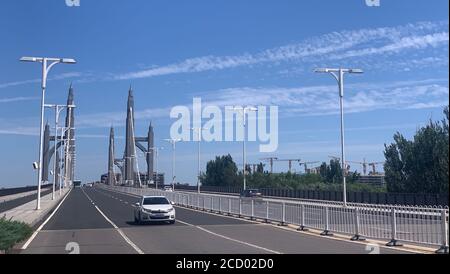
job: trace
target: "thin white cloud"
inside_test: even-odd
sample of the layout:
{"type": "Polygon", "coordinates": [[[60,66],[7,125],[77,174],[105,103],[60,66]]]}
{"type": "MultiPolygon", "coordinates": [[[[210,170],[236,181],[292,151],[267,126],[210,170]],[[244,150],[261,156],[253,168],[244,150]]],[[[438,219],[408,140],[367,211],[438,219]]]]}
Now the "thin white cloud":
{"type": "Polygon", "coordinates": [[[32,80],[28,80],[12,82],[4,83],[0,84],[0,89],[16,86],[28,84],[34,83],[38,83],[42,80],[38,79],[34,79],[32,80]]]}
{"type": "MultiPolygon", "coordinates": [[[[346,127],[345,130],[346,132],[363,131],[381,131],[386,130],[390,131],[402,129],[416,129],[426,124],[425,122],[419,123],[397,124],[375,125],[376,126],[353,127],[346,127]]],[[[281,134],[290,134],[295,135],[303,133],[316,133],[333,132],[337,132],[341,129],[337,128],[323,128],[317,129],[318,128],[314,129],[294,130],[280,131],[281,134]]]]}
{"type": "Polygon", "coordinates": [[[70,78],[77,78],[85,76],[89,76],[85,73],[77,72],[67,72],[69,73],[65,73],[59,74],[53,77],[49,78],[50,81],[55,80],[62,80],[70,78]]]}
{"type": "MultiPolygon", "coordinates": [[[[89,114],[82,114],[77,116],[77,126],[83,128],[88,128],[118,126],[122,126],[125,124],[126,116],[126,111],[112,112],[99,113],[89,114]]],[[[134,115],[135,120],[150,120],[160,118],[164,118],[169,117],[171,107],[165,108],[158,108],[152,109],[136,110],[134,115]]]]}
{"type": "MultiPolygon", "coordinates": [[[[0,129],[0,135],[8,135],[27,136],[31,136],[35,137],[39,136],[39,128],[37,127],[6,127],[2,129],[0,129]]],[[[110,135],[100,134],[76,134],[76,138],[79,139],[108,139],[110,135]]],[[[115,136],[115,139],[123,139],[123,136],[115,136]]]]}
{"type": "MultiPolygon", "coordinates": [[[[59,74],[49,78],[48,81],[54,81],[67,79],[74,78],[78,78],[83,76],[84,74],[80,72],[68,72],[70,73],[65,73],[59,74]]],[[[33,80],[14,81],[16,82],[1,83],[0,85],[0,89],[2,89],[10,87],[18,86],[35,83],[40,83],[42,79],[31,79],[33,80]]]]}
{"type": "MultiPolygon", "coordinates": [[[[423,103],[416,103],[411,105],[405,108],[408,109],[418,109],[431,108],[435,108],[444,106],[448,105],[448,102],[444,102],[440,100],[436,101],[423,103]]],[[[448,92],[447,93],[448,95],[448,92]]]]}
{"type": "Polygon", "coordinates": [[[40,98],[36,97],[14,97],[12,98],[0,98],[0,103],[8,103],[17,102],[26,101],[37,100],[40,98]]]}
{"type": "Polygon", "coordinates": [[[39,136],[39,128],[35,127],[10,127],[12,128],[8,128],[0,129],[0,135],[10,135],[29,136],[39,136]]]}
{"type": "Polygon", "coordinates": [[[356,50],[352,50],[342,54],[329,57],[332,59],[344,59],[348,58],[361,57],[369,55],[384,54],[388,53],[390,54],[394,54],[407,49],[421,49],[429,47],[436,47],[440,45],[448,44],[449,40],[449,32],[441,32],[420,36],[416,36],[404,37],[399,40],[393,43],[379,47],[373,47],[356,50]]]}
{"type": "MultiPolygon", "coordinates": [[[[280,107],[280,113],[286,116],[315,116],[335,114],[339,113],[338,97],[335,84],[329,86],[315,86],[296,88],[253,88],[247,87],[226,89],[214,92],[208,92],[204,99],[204,105],[217,105],[221,106],[236,105],[276,105],[280,107]]],[[[448,99],[449,93],[448,80],[432,79],[424,80],[383,83],[364,83],[349,85],[346,86],[345,105],[346,113],[355,113],[371,111],[381,109],[408,109],[431,108],[440,107],[448,105],[448,99]]]]}
{"type": "Polygon", "coordinates": [[[417,50],[448,45],[448,22],[420,22],[402,26],[335,32],[313,38],[307,39],[299,43],[265,50],[255,54],[247,54],[232,56],[206,56],[187,59],[181,62],[112,76],[113,80],[124,80],[144,78],[175,74],[201,72],[227,69],[258,64],[297,61],[308,62],[335,59],[348,59],[402,53],[409,49],[417,50]]]}
{"type": "MultiPolygon", "coordinates": [[[[201,97],[203,106],[212,105],[221,107],[237,105],[274,105],[279,106],[281,118],[295,116],[317,116],[338,114],[339,110],[337,90],[336,85],[320,85],[316,86],[287,88],[281,87],[243,87],[224,89],[193,94],[192,97],[201,97]]],[[[448,79],[423,79],[425,80],[398,81],[379,83],[366,83],[350,84],[346,86],[345,107],[347,113],[356,113],[372,111],[382,109],[395,109],[399,110],[406,109],[434,108],[448,105],[448,98],[449,94],[448,79]]],[[[77,128],[104,128],[112,125],[119,127],[125,125],[126,111],[119,111],[81,115],[77,116],[77,128]]],[[[135,120],[169,119],[169,114],[172,106],[160,108],[136,110],[135,115],[135,120]]],[[[190,108],[192,107],[192,102],[181,102],[177,105],[185,105],[190,108]]]]}

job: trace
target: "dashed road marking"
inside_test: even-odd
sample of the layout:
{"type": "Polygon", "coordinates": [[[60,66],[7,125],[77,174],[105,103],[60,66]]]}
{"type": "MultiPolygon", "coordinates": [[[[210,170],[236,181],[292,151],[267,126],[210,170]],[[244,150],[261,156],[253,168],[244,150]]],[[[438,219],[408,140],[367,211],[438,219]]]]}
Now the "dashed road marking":
{"type": "MultiPolygon", "coordinates": [[[[202,231],[212,235],[218,237],[231,241],[241,244],[249,246],[253,248],[259,249],[264,251],[267,252],[275,254],[282,254],[281,252],[273,250],[263,247],[253,244],[243,241],[239,240],[220,234],[214,232],[199,226],[182,221],[178,219],[177,218],[177,222],[193,227],[194,227],[202,231]]],[[[129,193],[124,193],[125,195],[132,196],[136,197],[136,195],[128,194],[129,193]]]]}
{"type": "Polygon", "coordinates": [[[253,244],[243,241],[232,238],[229,237],[221,234],[216,233],[202,227],[188,223],[183,221],[177,220],[179,222],[186,225],[197,228],[198,229],[215,236],[218,237],[231,241],[245,245],[271,253],[278,254],[282,254],[281,252],[273,250],[263,247],[253,244]]]}
{"type": "Polygon", "coordinates": [[[135,243],[131,241],[121,229],[104,214],[100,209],[87,194],[83,189],[83,192],[86,196],[94,205],[98,212],[109,222],[122,237],[138,254],[144,254],[144,253],[135,243]]]}

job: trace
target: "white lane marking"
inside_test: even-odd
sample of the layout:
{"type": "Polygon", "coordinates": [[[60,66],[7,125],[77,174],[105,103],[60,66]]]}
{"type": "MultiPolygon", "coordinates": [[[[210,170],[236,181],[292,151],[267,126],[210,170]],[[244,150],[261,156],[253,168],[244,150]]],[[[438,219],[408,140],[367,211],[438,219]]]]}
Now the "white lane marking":
{"type": "MultiPolygon", "coordinates": [[[[231,241],[245,245],[258,249],[260,249],[270,253],[278,254],[282,254],[281,252],[273,250],[259,246],[246,242],[242,241],[219,234],[206,229],[202,227],[191,224],[177,219],[177,222],[179,222],[186,225],[194,227],[212,235],[231,241]]],[[[136,197],[136,195],[129,194],[127,193],[123,193],[129,196],[133,196],[136,197]]]]}
{"type": "Polygon", "coordinates": [[[243,241],[232,238],[229,237],[221,234],[216,233],[199,226],[188,223],[183,221],[177,220],[179,222],[186,225],[194,227],[212,235],[231,241],[245,245],[249,246],[253,248],[260,249],[270,253],[278,254],[282,254],[281,252],[272,250],[267,248],[256,245],[243,241]]]}
{"type": "Polygon", "coordinates": [[[119,227],[113,222],[100,210],[98,206],[94,204],[92,200],[83,190],[83,192],[86,196],[94,205],[98,212],[109,222],[122,237],[138,254],[144,254],[144,253],[135,243],[131,241],[119,227]]]}
{"type": "MultiPolygon", "coordinates": [[[[97,190],[99,189],[94,189],[95,191],[103,195],[108,196],[112,198],[114,198],[114,197],[104,193],[104,192],[97,190]]],[[[125,204],[129,205],[134,208],[135,207],[136,207],[135,205],[127,202],[128,201],[121,200],[119,200],[125,204]]]]}
{"type": "MultiPolygon", "coordinates": [[[[205,214],[209,214],[215,216],[245,221],[251,223],[260,224],[266,226],[270,226],[271,228],[278,229],[288,232],[301,234],[322,239],[324,239],[323,237],[313,233],[304,231],[300,231],[292,230],[292,228],[286,227],[270,224],[261,223],[256,221],[246,220],[237,217],[224,215],[219,215],[212,213],[198,210],[184,207],[180,206],[176,206],[183,209],[205,214]]],[[[347,239],[335,238],[326,238],[327,240],[331,240],[348,243],[362,245],[366,245],[367,243],[358,242],[350,241],[347,239]]],[[[141,196],[125,192],[119,190],[103,189],[104,191],[109,192],[114,192],[118,193],[132,197],[136,197],[140,198],[141,196]]],[[[423,252],[411,250],[405,248],[395,247],[396,250],[404,251],[412,253],[422,254],[423,252]]],[[[382,249],[393,249],[395,248],[389,247],[382,247],[382,249]]],[[[192,224],[184,223],[187,225],[193,226],[192,224]]],[[[370,240],[373,242],[378,243],[372,239],[370,240]]],[[[178,222],[183,223],[182,221],[178,220],[178,222]]],[[[96,190],[99,192],[101,191],[96,190]]]]}
{"type": "MultiPolygon", "coordinates": [[[[124,192],[117,190],[106,190],[106,189],[103,191],[110,192],[114,192],[114,193],[126,195],[132,197],[136,197],[141,198],[142,196],[137,195],[129,193],[124,192]]],[[[102,192],[96,189],[96,191],[101,193],[102,192]]]]}
{"type": "Polygon", "coordinates": [[[98,206],[95,205],[95,207],[106,220],[110,223],[123,238],[134,250],[140,254],[144,254],[144,252],[133,242],[126,236],[124,232],[107,217],[98,207],[98,206]]]}
{"type": "Polygon", "coordinates": [[[21,249],[24,250],[28,248],[28,247],[37,235],[48,222],[55,214],[58,210],[62,204],[68,196],[72,189],[70,189],[65,196],[61,201],[56,208],[52,213],[38,228],[32,235],[28,240],[22,247],[21,249]]]}

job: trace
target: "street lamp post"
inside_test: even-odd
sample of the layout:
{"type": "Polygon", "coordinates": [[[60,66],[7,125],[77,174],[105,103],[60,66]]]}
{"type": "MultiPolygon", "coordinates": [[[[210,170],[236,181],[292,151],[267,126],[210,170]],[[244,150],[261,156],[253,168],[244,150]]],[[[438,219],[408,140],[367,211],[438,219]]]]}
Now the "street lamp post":
{"type": "Polygon", "coordinates": [[[346,178],[346,169],[345,150],[345,146],[344,123],[344,74],[349,73],[360,74],[364,71],[360,69],[354,69],[332,68],[321,68],[314,71],[317,73],[330,73],[337,81],[339,86],[340,108],[340,122],[341,126],[340,130],[341,140],[341,165],[343,180],[343,200],[344,206],[347,206],[346,178]]]}
{"type": "Polygon", "coordinates": [[[243,135],[244,133],[243,140],[243,189],[246,190],[246,143],[246,139],[247,121],[246,117],[248,112],[254,111],[254,112],[258,111],[258,109],[253,107],[234,107],[233,109],[234,111],[238,111],[243,117],[243,135]]]}
{"type": "Polygon", "coordinates": [[[198,166],[197,185],[197,192],[200,193],[201,187],[200,176],[201,178],[201,149],[202,131],[204,130],[208,130],[207,128],[195,127],[191,128],[191,129],[194,133],[194,135],[196,131],[198,135],[198,166]]]}
{"type": "Polygon", "coordinates": [[[165,139],[165,141],[169,142],[172,146],[172,190],[175,191],[175,157],[176,143],[183,141],[180,139],[165,139]]]}
{"type": "Polygon", "coordinates": [[[42,90],[41,101],[41,108],[40,131],[39,159],[38,170],[38,176],[37,197],[37,201],[36,210],[40,210],[41,206],[41,194],[42,172],[43,154],[44,120],[44,115],[45,95],[47,78],[48,74],[52,67],[59,63],[70,64],[74,64],[77,62],[73,59],[59,58],[34,57],[33,57],[22,57],[19,61],[26,62],[37,62],[42,64],[42,79],[41,86],[42,90]]]}
{"type": "MultiPolygon", "coordinates": [[[[56,199],[55,198],[55,193],[56,183],[58,176],[56,171],[57,169],[57,160],[56,153],[58,141],[59,118],[61,111],[67,108],[72,109],[76,107],[75,105],[49,105],[47,104],[43,107],[50,108],[54,108],[55,110],[55,146],[54,165],[54,169],[53,167],[54,174],[52,190],[52,200],[56,199]]],[[[61,193],[61,188],[60,190],[60,195],[61,193]]]]}
{"type": "MultiPolygon", "coordinates": [[[[158,181],[159,177],[158,172],[158,164],[159,150],[163,150],[165,148],[163,147],[153,147],[149,149],[152,150],[154,152],[156,160],[155,165],[156,178],[155,179],[155,188],[157,191],[158,187],[158,181]]],[[[149,152],[148,152],[146,153],[151,153],[149,152]]]]}
{"type": "MultiPolygon", "coordinates": [[[[61,127],[61,135],[60,137],[61,141],[64,141],[64,145],[65,147],[66,141],[64,139],[64,134],[71,128],[61,127]]],[[[60,174],[59,177],[59,195],[63,194],[62,193],[61,189],[63,188],[62,181],[62,174],[60,174]]],[[[64,155],[63,154],[63,148],[61,145],[60,147],[60,156],[64,155]]],[[[61,172],[59,173],[65,172],[65,165],[64,167],[64,171],[61,167],[61,172]]],[[[64,161],[65,160],[61,159],[61,163],[58,164],[64,163],[64,161]]]]}
{"type": "MultiPolygon", "coordinates": [[[[64,187],[70,187],[73,182],[71,180],[70,182],[71,174],[69,168],[73,166],[73,160],[74,154],[69,152],[71,147],[70,144],[66,143],[65,146],[65,160],[64,177],[64,187]]],[[[67,137],[65,141],[68,142],[75,141],[75,139],[67,139],[67,137]]]]}
{"type": "MultiPolygon", "coordinates": [[[[65,129],[64,135],[65,133],[67,137],[64,144],[65,144],[64,151],[65,149],[64,156],[64,164],[65,162],[64,171],[64,187],[67,187],[70,183],[67,182],[70,180],[68,180],[71,176],[71,174],[69,174],[70,169],[73,171],[73,167],[72,163],[73,157],[74,155],[70,154],[71,142],[75,142],[75,139],[71,138],[74,137],[70,133],[71,131],[75,129],[76,128],[71,128],[70,126],[65,129]],[[69,169],[70,166],[71,168],[69,169]]],[[[67,124],[71,125],[72,124],[71,119],[71,115],[68,115],[69,123],[67,124]]]]}

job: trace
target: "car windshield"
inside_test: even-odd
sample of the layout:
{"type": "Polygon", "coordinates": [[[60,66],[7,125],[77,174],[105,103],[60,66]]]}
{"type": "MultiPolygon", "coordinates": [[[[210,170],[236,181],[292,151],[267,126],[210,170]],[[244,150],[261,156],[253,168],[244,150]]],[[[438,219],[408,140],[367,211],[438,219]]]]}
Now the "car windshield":
{"type": "Polygon", "coordinates": [[[143,199],[143,205],[160,205],[160,204],[164,205],[169,204],[169,202],[166,198],[162,197],[148,197],[143,199]]]}

